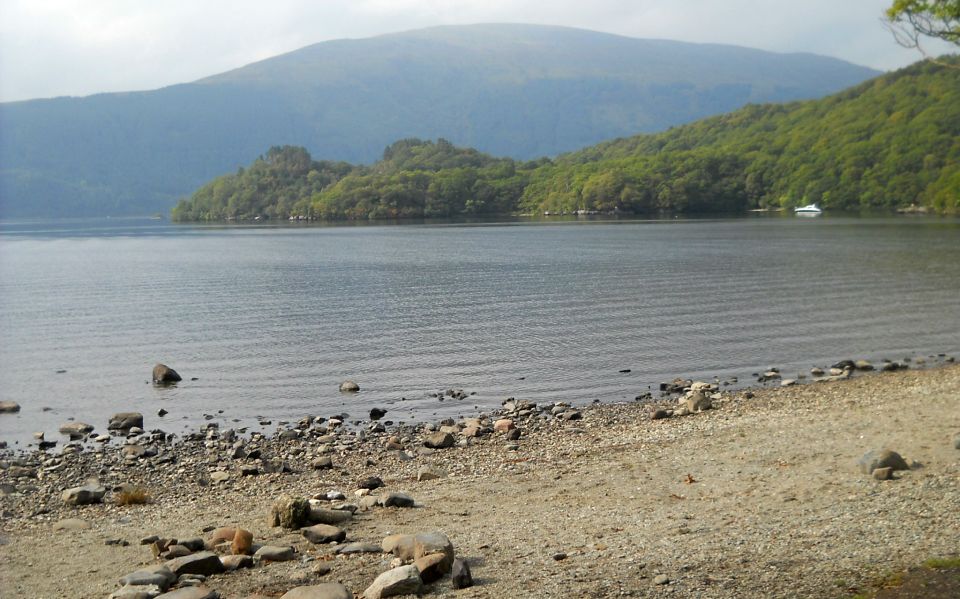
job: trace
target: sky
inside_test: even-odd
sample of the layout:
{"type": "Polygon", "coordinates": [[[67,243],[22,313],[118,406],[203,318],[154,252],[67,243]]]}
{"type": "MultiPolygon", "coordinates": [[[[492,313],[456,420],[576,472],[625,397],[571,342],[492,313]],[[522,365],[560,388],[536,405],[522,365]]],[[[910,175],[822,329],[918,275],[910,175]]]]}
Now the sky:
{"type": "MultiPolygon", "coordinates": [[[[364,37],[436,25],[508,22],[571,26],[635,37],[732,44],[778,52],[812,52],[883,70],[891,70],[921,59],[919,52],[899,47],[882,24],[882,13],[892,0],[577,0],[7,0],[0,0],[0,101],[149,89],[191,81],[325,40],[364,37]]],[[[947,45],[930,43],[925,50],[934,55],[950,51],[947,45]]]]}

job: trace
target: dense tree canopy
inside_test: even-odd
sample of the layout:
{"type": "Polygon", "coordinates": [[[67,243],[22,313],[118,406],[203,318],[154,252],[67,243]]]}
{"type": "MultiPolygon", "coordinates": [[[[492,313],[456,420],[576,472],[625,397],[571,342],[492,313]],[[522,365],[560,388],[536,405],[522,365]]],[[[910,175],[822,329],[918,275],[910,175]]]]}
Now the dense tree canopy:
{"type": "Polygon", "coordinates": [[[919,48],[921,36],[940,39],[960,46],[960,0],[895,0],[886,13],[887,18],[893,25],[893,29],[898,42],[908,47],[919,48]]]}
{"type": "Polygon", "coordinates": [[[894,208],[918,203],[940,212],[960,212],[960,72],[958,59],[946,59],[948,66],[924,61],[822,100],[753,106],[653,135],[642,135],[607,142],[550,160],[521,162],[456,147],[446,141],[400,140],[386,149],[380,161],[368,167],[313,161],[303,148],[274,148],[245,170],[213,180],[173,210],[175,220],[200,220],[253,217],[343,219],[426,217],[488,214],[593,211],[620,213],[722,213],[761,207],[787,207],[817,202],[831,209],[894,208]]]}

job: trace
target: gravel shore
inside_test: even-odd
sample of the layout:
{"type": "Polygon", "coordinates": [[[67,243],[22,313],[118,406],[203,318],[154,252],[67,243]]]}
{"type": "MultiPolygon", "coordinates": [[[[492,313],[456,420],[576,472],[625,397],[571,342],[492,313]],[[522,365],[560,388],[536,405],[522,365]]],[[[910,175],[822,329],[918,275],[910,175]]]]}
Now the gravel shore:
{"type": "Polygon", "coordinates": [[[443,531],[472,570],[475,586],[454,591],[448,577],[423,588],[426,597],[847,597],[878,577],[934,557],[956,557],[960,551],[960,455],[954,441],[960,430],[960,364],[925,370],[901,370],[825,383],[721,393],[704,412],[653,420],[652,410],[677,406],[677,399],[572,409],[512,404],[513,412],[439,427],[380,431],[376,422],[352,428],[327,419],[306,419],[276,438],[238,437],[213,428],[171,445],[161,432],[86,444],[81,452],[3,456],[0,472],[0,597],[109,597],[123,575],[158,561],[141,539],[151,535],[181,539],[208,537],[213,527],[240,526],[252,532],[256,544],[294,547],[296,559],[211,576],[203,583],[222,597],[279,597],[296,586],[339,581],[358,597],[394,558],[382,553],[335,554],[336,544],[312,544],[298,531],[272,526],[267,517],[280,494],[323,500],[333,489],[346,495],[328,507],[357,506],[356,514],[343,525],[348,540],[377,544],[390,534],[443,531]],[[901,453],[911,468],[883,481],[861,472],[856,462],[866,451],[886,447],[901,453]],[[383,479],[374,496],[400,491],[416,499],[415,507],[378,507],[356,491],[369,476],[383,479]],[[60,493],[95,477],[107,492],[102,504],[66,506],[60,493]],[[146,489],[150,503],[118,506],[121,484],[146,489]],[[455,446],[429,450],[424,440],[440,441],[447,432],[455,446]]]}

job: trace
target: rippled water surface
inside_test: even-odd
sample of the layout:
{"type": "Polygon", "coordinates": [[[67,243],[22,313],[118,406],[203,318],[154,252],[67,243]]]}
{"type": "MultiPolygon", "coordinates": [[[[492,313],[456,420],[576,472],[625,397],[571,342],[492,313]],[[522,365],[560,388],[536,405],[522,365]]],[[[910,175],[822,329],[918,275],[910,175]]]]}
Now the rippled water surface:
{"type": "Polygon", "coordinates": [[[203,422],[208,413],[224,426],[256,425],[256,417],[284,420],[345,412],[359,419],[373,406],[386,407],[394,421],[463,414],[497,405],[508,395],[539,401],[623,401],[675,376],[742,378],[773,364],[793,373],[845,357],[892,358],[955,352],[960,346],[960,224],[957,220],[836,218],[826,217],[599,223],[207,228],[138,221],[3,224],[0,228],[0,398],[21,403],[20,415],[0,415],[0,438],[25,445],[32,431],[46,430],[49,439],[69,416],[103,429],[113,411],[142,411],[148,427],[174,431],[203,422]],[[186,380],[174,388],[158,389],[148,383],[151,367],[159,360],[177,369],[186,380]],[[478,393],[463,401],[439,401],[426,394],[450,387],[478,393]],[[361,384],[361,394],[346,398],[336,388],[347,377],[361,384]]]}

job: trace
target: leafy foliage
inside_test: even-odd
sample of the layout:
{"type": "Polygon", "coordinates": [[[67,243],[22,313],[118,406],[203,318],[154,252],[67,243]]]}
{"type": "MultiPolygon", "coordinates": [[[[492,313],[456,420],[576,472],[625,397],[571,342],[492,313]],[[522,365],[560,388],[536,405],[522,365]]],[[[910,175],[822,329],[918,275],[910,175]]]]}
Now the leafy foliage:
{"type": "Polygon", "coordinates": [[[522,162],[459,148],[442,139],[435,142],[407,139],[392,144],[375,165],[352,167],[344,163],[314,162],[303,148],[274,148],[245,171],[215,179],[173,210],[178,220],[299,216],[326,219],[404,218],[523,212],[571,212],[579,210],[621,213],[720,213],[767,207],[787,207],[816,202],[831,209],[893,208],[920,203],[940,212],[960,212],[960,70],[952,67],[958,59],[948,59],[948,66],[925,61],[821,100],[781,104],[756,105],[657,134],[618,139],[549,160],[522,162]]]}
{"type": "Polygon", "coordinates": [[[895,0],[886,13],[898,42],[907,47],[920,48],[920,36],[939,39],[960,46],[960,0],[895,0]]]}

